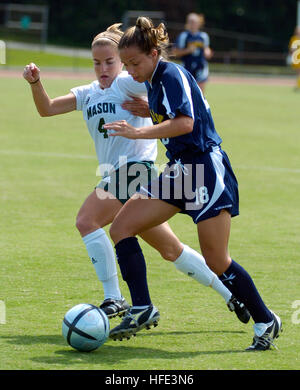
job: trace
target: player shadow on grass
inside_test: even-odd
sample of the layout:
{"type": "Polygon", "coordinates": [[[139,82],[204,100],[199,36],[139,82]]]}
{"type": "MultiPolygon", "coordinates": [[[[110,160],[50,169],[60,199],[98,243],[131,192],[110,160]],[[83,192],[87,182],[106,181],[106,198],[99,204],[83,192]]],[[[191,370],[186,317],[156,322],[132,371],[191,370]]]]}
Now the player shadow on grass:
{"type": "MultiPolygon", "coordinates": [[[[235,350],[231,349],[226,350],[186,351],[170,351],[159,348],[155,348],[143,347],[132,344],[125,344],[125,342],[116,344],[112,341],[103,345],[98,349],[89,353],[83,352],[79,352],[71,348],[68,350],[56,350],[53,355],[33,357],[30,360],[35,363],[54,365],[78,365],[95,364],[99,364],[99,369],[108,367],[112,368],[119,365],[123,361],[125,362],[134,359],[149,361],[149,359],[167,359],[165,360],[191,358],[199,356],[218,355],[238,353],[244,353],[246,349],[239,349],[235,350]],[[103,366],[103,362],[105,362],[105,367],[103,366]]],[[[199,350],[201,347],[199,344],[199,350]]]]}
{"type": "Polygon", "coordinates": [[[2,339],[6,339],[8,343],[18,345],[23,345],[42,344],[47,344],[62,345],[62,346],[66,344],[65,341],[61,335],[55,334],[57,335],[31,335],[1,336],[2,339]]]}
{"type": "MultiPolygon", "coordinates": [[[[49,344],[67,346],[66,342],[62,336],[58,334],[51,335],[20,335],[12,336],[14,335],[6,336],[1,336],[2,339],[6,339],[8,343],[18,345],[44,344],[49,344]]],[[[245,331],[231,330],[196,330],[194,331],[155,331],[151,333],[145,332],[138,333],[136,337],[148,337],[169,335],[171,336],[199,334],[221,333],[242,334],[246,333],[245,331]]]]}
{"type": "MultiPolygon", "coordinates": [[[[199,344],[199,351],[171,351],[160,348],[152,348],[145,346],[136,345],[135,341],[146,336],[179,335],[183,335],[215,333],[224,333],[241,334],[246,333],[243,331],[173,331],[146,333],[139,333],[133,340],[125,340],[121,342],[109,340],[98,349],[89,353],[79,352],[68,346],[61,335],[29,335],[7,336],[2,337],[9,343],[17,345],[32,345],[37,344],[58,345],[66,348],[49,352],[47,356],[33,356],[30,360],[35,363],[53,365],[63,364],[78,366],[85,364],[102,364],[104,360],[106,365],[118,365],[121,361],[125,361],[138,358],[147,360],[150,359],[173,359],[188,358],[209,355],[218,355],[244,352],[244,349],[210,350],[201,351],[201,345],[199,344]]],[[[33,355],[39,353],[33,350],[33,355]]]]}
{"type": "Polygon", "coordinates": [[[201,334],[207,334],[214,333],[219,334],[217,333],[224,334],[228,334],[226,333],[235,334],[243,334],[247,333],[245,331],[223,330],[199,330],[195,331],[156,331],[150,334],[151,333],[139,333],[138,335],[139,337],[144,336],[155,336],[174,335],[182,335],[201,334]]]}

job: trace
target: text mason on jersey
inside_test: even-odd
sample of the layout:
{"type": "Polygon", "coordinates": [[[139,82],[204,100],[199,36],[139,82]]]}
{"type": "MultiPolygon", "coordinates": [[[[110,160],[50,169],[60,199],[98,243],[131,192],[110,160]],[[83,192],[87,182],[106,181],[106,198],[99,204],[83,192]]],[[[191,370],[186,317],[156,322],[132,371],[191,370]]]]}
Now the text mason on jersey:
{"type": "Polygon", "coordinates": [[[116,112],[116,107],[114,103],[109,103],[105,102],[103,103],[99,103],[88,107],[87,110],[87,119],[89,119],[93,117],[95,115],[105,113],[111,113],[115,114],[116,112]]]}

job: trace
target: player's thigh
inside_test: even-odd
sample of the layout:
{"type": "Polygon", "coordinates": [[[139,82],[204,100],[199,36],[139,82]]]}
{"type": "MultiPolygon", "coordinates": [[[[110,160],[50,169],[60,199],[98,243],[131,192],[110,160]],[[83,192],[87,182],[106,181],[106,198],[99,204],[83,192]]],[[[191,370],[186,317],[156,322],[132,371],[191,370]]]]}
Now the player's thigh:
{"type": "Polygon", "coordinates": [[[178,238],[174,233],[167,222],[164,223],[149,229],[139,234],[143,239],[145,241],[154,248],[158,251],[165,260],[174,261],[179,257],[183,249],[183,245],[178,238]]]}
{"type": "Polygon", "coordinates": [[[178,208],[161,200],[149,198],[140,194],[136,194],[126,202],[112,223],[110,230],[111,239],[116,243],[125,238],[134,236],[147,230],[163,223],[176,214],[179,210],[178,208]]]}
{"type": "Polygon", "coordinates": [[[112,222],[114,218],[122,207],[122,203],[111,194],[101,189],[97,188],[88,196],[82,205],[77,215],[76,221],[76,225],[79,231],[84,235],[89,233],[98,228],[103,227],[107,225],[112,222]]]}
{"type": "Polygon", "coordinates": [[[217,275],[221,275],[229,266],[231,261],[228,250],[228,245],[230,233],[231,219],[231,215],[226,210],[222,210],[217,216],[201,221],[197,224],[198,235],[201,251],[205,259],[207,264],[217,275]]]}

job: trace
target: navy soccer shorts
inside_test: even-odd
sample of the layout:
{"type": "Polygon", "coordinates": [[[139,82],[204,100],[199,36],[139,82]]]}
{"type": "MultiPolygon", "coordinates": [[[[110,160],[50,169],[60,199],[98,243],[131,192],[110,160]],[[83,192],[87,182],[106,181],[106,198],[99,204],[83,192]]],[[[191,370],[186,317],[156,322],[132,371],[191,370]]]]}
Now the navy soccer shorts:
{"type": "Polygon", "coordinates": [[[216,216],[224,209],[228,210],[232,217],[239,215],[239,205],[238,184],[227,155],[218,145],[210,148],[207,152],[198,154],[188,153],[168,162],[164,170],[157,179],[153,180],[149,185],[141,188],[140,193],[147,195],[149,197],[162,200],[179,208],[181,213],[189,215],[193,220],[195,224],[203,220],[216,216]]]}

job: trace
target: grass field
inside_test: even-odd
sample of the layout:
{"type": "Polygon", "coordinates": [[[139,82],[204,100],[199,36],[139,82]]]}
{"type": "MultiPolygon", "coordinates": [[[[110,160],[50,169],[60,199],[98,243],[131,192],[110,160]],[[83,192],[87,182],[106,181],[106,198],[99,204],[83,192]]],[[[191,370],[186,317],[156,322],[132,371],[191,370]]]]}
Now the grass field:
{"type": "Polygon", "coordinates": [[[25,50],[13,49],[7,49],[6,54],[6,61],[7,65],[12,67],[19,66],[23,66],[28,63],[33,62],[37,64],[41,67],[69,68],[71,67],[86,68],[90,68],[92,65],[92,58],[85,58],[67,55],[61,55],[40,51],[25,50]]]}
{"type": "MultiPolygon", "coordinates": [[[[173,265],[163,261],[154,250],[141,241],[148,264],[149,284],[153,302],[161,311],[161,320],[157,328],[139,333],[136,338],[120,342],[108,341],[99,349],[89,354],[73,351],[65,342],[61,334],[61,324],[65,312],[74,305],[83,302],[98,304],[102,298],[102,291],[75,226],[75,218],[78,208],[98,180],[95,176],[97,164],[92,144],[80,112],[74,112],[60,117],[40,118],[34,108],[29,87],[24,80],[2,78],[0,92],[1,114],[0,151],[1,170],[0,217],[0,259],[1,265],[0,298],[6,305],[6,323],[0,325],[1,370],[212,370],[299,370],[300,325],[293,302],[300,300],[299,230],[300,154],[299,107],[300,97],[290,87],[280,86],[235,85],[209,84],[207,94],[214,117],[216,127],[223,139],[223,148],[228,152],[239,181],[240,191],[240,216],[233,219],[230,247],[232,257],[241,263],[251,274],[265,301],[283,320],[283,333],[276,343],[279,349],[260,353],[247,353],[243,350],[250,344],[253,336],[252,322],[243,326],[227,308],[223,300],[212,290],[199,285],[178,272],[173,265]]],[[[186,216],[178,215],[169,222],[182,241],[198,250],[195,228],[186,216]]],[[[52,79],[43,82],[51,96],[67,93],[71,87],[83,84],[89,80],[74,80],[52,79]]],[[[127,287],[120,278],[123,295],[129,298],[127,287]]],[[[160,147],[159,163],[164,161],[164,150],[160,147]]],[[[119,320],[113,319],[110,326],[115,326],[119,320]]]]}

